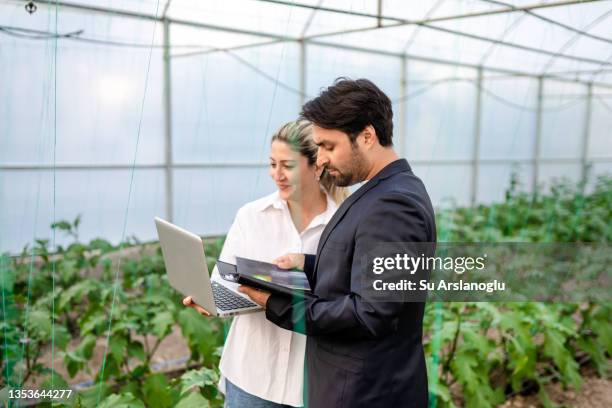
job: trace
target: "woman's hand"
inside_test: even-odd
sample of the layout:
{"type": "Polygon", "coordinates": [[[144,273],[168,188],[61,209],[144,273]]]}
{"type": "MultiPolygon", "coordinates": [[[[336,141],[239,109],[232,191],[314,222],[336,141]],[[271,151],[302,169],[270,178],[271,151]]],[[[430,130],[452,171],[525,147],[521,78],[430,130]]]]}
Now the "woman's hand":
{"type": "Polygon", "coordinates": [[[190,307],[194,309],[199,313],[204,316],[211,316],[211,313],[193,301],[192,297],[190,296],[187,297],[183,299],[183,303],[185,306],[190,307]]]}
{"type": "Polygon", "coordinates": [[[279,267],[285,269],[296,269],[303,270],[304,268],[305,257],[304,254],[293,253],[289,253],[279,257],[272,261],[279,267]]]}

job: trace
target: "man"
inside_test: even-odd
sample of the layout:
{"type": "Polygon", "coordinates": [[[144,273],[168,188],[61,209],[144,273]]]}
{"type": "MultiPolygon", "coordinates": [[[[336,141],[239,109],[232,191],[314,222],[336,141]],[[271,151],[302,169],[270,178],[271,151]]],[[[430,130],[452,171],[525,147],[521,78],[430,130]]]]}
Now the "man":
{"type": "Polygon", "coordinates": [[[367,79],[352,80],[339,78],[334,84],[303,106],[302,117],[314,123],[314,140],[318,147],[318,162],[334,179],[337,186],[347,186],[366,181],[338,209],[322,233],[316,256],[291,254],[278,258],[278,265],[285,268],[299,267],[307,274],[314,297],[306,299],[285,297],[260,291],[244,286],[239,289],[265,308],[267,319],[281,327],[307,333],[308,408],[344,407],[427,407],[428,397],[426,368],[422,344],[422,325],[424,306],[423,302],[374,301],[365,295],[363,258],[383,243],[432,243],[436,241],[434,212],[426,190],[420,179],[413,174],[406,160],[398,158],[392,144],[392,109],[390,100],[379,88],[367,79]]]}

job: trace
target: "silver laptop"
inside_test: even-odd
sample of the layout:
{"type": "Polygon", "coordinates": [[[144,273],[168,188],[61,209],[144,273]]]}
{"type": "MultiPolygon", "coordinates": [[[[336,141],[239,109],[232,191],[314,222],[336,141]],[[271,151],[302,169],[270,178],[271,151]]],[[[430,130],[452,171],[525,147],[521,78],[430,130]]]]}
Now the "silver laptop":
{"type": "Polygon", "coordinates": [[[191,296],[195,302],[215,316],[224,317],[238,314],[258,311],[263,309],[247,297],[235,290],[236,285],[226,282],[222,279],[210,279],[205,256],[203,243],[200,237],[162,219],[155,217],[156,226],[170,285],[185,296],[191,296]]]}

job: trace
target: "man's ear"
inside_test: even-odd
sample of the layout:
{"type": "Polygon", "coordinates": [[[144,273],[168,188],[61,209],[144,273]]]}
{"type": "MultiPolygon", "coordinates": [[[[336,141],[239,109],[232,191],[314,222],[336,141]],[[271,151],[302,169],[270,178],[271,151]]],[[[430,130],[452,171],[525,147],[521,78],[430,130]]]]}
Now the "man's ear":
{"type": "Polygon", "coordinates": [[[372,125],[367,125],[361,133],[364,139],[364,146],[367,150],[371,148],[375,145],[378,140],[375,129],[372,125]]]}

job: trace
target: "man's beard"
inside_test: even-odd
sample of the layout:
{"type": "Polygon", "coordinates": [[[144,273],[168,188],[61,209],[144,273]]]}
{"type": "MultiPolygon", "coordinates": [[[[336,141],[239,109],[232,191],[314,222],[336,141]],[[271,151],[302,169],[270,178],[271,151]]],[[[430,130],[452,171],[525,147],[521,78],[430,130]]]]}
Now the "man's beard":
{"type": "MultiPolygon", "coordinates": [[[[346,187],[363,181],[367,175],[366,168],[366,160],[362,153],[354,146],[352,146],[351,159],[348,168],[341,172],[340,170],[334,167],[330,167],[338,174],[334,175],[328,173],[333,180],[335,185],[339,187],[346,187]]],[[[329,171],[329,168],[325,169],[329,171]]]]}

